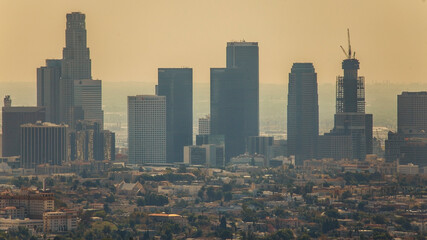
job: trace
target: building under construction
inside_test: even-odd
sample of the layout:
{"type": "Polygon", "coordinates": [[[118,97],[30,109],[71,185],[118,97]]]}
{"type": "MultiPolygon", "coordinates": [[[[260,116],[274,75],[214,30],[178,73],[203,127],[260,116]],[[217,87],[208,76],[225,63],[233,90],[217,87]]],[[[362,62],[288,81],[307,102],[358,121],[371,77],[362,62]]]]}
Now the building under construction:
{"type": "Polygon", "coordinates": [[[372,130],[373,118],[372,114],[365,114],[365,92],[364,77],[358,77],[359,62],[355,57],[355,53],[351,51],[350,36],[348,32],[348,53],[342,48],[347,58],[342,63],[342,68],[344,71],[344,76],[338,76],[336,84],[336,113],[334,117],[334,128],[328,133],[319,137],[319,143],[318,148],[320,158],[349,159],[355,159],[364,160],[367,154],[372,154],[372,130]]]}

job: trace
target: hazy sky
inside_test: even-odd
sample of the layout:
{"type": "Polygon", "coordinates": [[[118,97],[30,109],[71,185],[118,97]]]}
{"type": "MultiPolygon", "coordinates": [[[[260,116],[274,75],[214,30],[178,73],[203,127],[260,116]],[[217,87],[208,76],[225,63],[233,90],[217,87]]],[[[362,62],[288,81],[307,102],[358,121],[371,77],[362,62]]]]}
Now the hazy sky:
{"type": "Polygon", "coordinates": [[[227,41],[242,40],[259,42],[260,54],[260,83],[287,83],[287,76],[293,62],[313,62],[317,71],[319,83],[332,83],[341,71],[341,62],[344,57],[339,45],[347,46],[346,28],[351,28],[352,47],[361,63],[361,75],[365,76],[367,82],[427,82],[427,3],[422,0],[218,0],[173,0],[167,1],[125,0],[0,0],[0,82],[36,82],[36,67],[43,66],[46,58],[61,58],[65,40],[65,14],[76,10],[85,13],[89,47],[91,52],[93,78],[109,81],[138,81],[157,82],[157,67],[193,67],[195,82],[209,82],[209,67],[225,67],[225,49],[227,41]]]}

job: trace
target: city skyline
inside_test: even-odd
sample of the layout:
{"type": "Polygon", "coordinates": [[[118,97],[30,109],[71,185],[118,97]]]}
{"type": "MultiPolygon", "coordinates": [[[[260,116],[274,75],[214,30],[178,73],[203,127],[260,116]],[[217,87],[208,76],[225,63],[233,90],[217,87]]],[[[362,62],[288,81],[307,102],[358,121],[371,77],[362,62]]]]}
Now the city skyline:
{"type": "Polygon", "coordinates": [[[333,63],[344,56],[338,46],[346,43],[345,29],[350,28],[354,45],[359,49],[357,56],[364,64],[362,74],[370,77],[369,82],[400,82],[404,79],[410,82],[421,82],[426,73],[422,66],[427,64],[427,50],[422,44],[427,41],[427,34],[421,31],[423,24],[427,22],[427,5],[421,1],[362,1],[358,3],[346,3],[331,0],[324,4],[313,1],[300,2],[294,1],[274,1],[267,5],[248,0],[244,8],[240,9],[241,2],[207,1],[203,3],[192,1],[181,1],[177,3],[155,2],[147,1],[130,4],[126,6],[112,3],[101,6],[95,1],[91,3],[57,1],[47,5],[39,4],[32,6],[32,1],[16,3],[8,1],[1,2],[0,40],[1,64],[10,70],[0,72],[0,82],[31,82],[35,80],[33,69],[44,64],[44,59],[58,58],[64,43],[61,35],[63,23],[52,19],[63,19],[63,14],[73,11],[80,11],[89,15],[87,27],[90,32],[87,46],[91,48],[93,58],[98,60],[93,63],[93,78],[101,77],[105,81],[131,81],[156,82],[156,68],[186,66],[194,68],[194,82],[209,82],[209,68],[220,65],[225,54],[214,50],[223,46],[225,42],[246,39],[258,42],[263,50],[260,54],[260,83],[286,83],[286,69],[294,62],[312,62],[318,67],[319,83],[333,83],[339,68],[333,63]],[[360,18],[344,18],[347,12],[357,13],[362,11],[365,15],[360,18]],[[334,4],[338,10],[331,15],[327,4],[334,4]],[[306,18],[304,14],[296,15],[299,9],[305,9],[311,18],[306,18]],[[162,18],[167,14],[176,21],[171,22],[162,18]],[[129,14],[117,16],[124,11],[129,11],[129,14]],[[230,22],[225,29],[219,27],[226,23],[230,22]],[[257,11],[259,18],[251,18],[257,11]],[[183,10],[186,14],[181,11],[174,12],[176,8],[183,10]],[[20,71],[12,70],[19,65],[20,71]],[[294,26],[293,21],[298,21],[298,26],[294,26]],[[109,28],[104,28],[101,24],[106,24],[109,28]],[[219,14],[219,9],[226,8],[219,14]]]}

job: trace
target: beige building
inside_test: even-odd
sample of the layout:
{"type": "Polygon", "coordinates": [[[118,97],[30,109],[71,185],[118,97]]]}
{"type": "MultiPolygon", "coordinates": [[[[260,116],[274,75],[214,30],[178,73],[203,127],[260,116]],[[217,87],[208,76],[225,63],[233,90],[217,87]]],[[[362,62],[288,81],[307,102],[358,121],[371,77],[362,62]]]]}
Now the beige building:
{"type": "Polygon", "coordinates": [[[5,231],[11,229],[16,229],[19,227],[23,227],[32,230],[38,231],[42,229],[43,227],[43,220],[41,219],[31,219],[27,218],[23,219],[22,219],[0,218],[0,229],[1,231],[5,231]]]}
{"type": "Polygon", "coordinates": [[[54,200],[53,193],[39,192],[21,191],[18,195],[10,192],[0,194],[0,209],[4,209],[8,207],[24,208],[26,209],[27,217],[34,219],[42,219],[44,212],[49,211],[54,211],[54,200]]]}
{"type": "Polygon", "coordinates": [[[63,232],[70,231],[77,228],[77,212],[72,210],[62,210],[64,211],[52,212],[45,212],[43,215],[43,221],[44,229],[43,227],[44,232],[63,232]]]}

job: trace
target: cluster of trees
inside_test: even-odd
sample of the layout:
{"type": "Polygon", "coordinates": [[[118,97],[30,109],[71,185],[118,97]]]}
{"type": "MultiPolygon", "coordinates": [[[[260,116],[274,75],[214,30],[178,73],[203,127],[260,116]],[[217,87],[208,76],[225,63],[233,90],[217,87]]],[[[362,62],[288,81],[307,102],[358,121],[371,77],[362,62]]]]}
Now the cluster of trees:
{"type": "Polygon", "coordinates": [[[137,205],[140,206],[152,205],[153,206],[163,206],[169,204],[169,202],[168,197],[161,195],[153,193],[148,193],[138,198],[137,201],[137,205]]]}
{"type": "Polygon", "coordinates": [[[198,197],[203,201],[211,202],[221,200],[228,201],[232,200],[232,185],[230,184],[225,184],[220,188],[215,188],[211,186],[207,188],[203,186],[199,192],[198,193],[198,197]]]}

